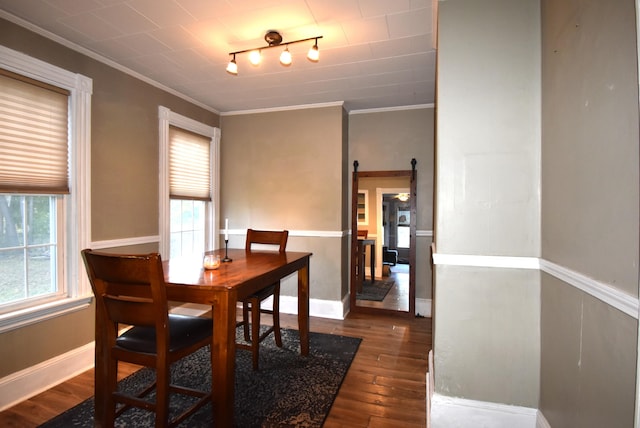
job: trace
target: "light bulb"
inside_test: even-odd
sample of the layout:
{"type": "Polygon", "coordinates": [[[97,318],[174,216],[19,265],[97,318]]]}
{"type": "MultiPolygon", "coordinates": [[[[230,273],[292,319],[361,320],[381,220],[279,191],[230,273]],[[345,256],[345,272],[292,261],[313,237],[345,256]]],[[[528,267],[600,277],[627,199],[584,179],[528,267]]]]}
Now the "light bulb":
{"type": "Polygon", "coordinates": [[[315,62],[317,62],[319,59],[319,53],[317,44],[313,44],[315,45],[308,51],[307,57],[310,61],[315,62]]]}
{"type": "Polygon", "coordinates": [[[254,50],[249,53],[249,60],[251,64],[255,66],[261,63],[261,54],[259,50],[254,50]]]}
{"type": "Polygon", "coordinates": [[[234,57],[228,64],[226,70],[229,73],[233,75],[237,75],[238,73],[238,71],[237,64],[235,60],[235,55],[234,57]]]}
{"type": "Polygon", "coordinates": [[[292,57],[290,52],[287,47],[281,54],[280,57],[280,63],[285,66],[289,66],[292,62],[292,57]]]}

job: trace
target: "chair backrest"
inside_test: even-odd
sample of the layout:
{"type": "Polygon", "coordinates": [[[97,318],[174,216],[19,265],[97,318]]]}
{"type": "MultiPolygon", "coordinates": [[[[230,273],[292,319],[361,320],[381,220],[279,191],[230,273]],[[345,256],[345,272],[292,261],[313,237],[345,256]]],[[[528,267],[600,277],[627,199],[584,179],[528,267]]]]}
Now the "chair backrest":
{"type": "Polygon", "coordinates": [[[368,230],[358,230],[357,232],[357,236],[358,238],[362,238],[366,239],[368,236],[368,230]]]}
{"type": "MultiPolygon", "coordinates": [[[[158,346],[163,346],[168,340],[168,329],[164,328],[168,323],[168,307],[162,262],[159,254],[155,253],[140,255],[125,255],[94,252],[88,248],[81,252],[96,301],[98,318],[95,320],[106,326],[119,323],[133,325],[155,327],[158,346]],[[165,330],[165,334],[158,334],[160,330],[165,330]]],[[[105,327],[106,333],[110,335],[112,328],[105,327]]],[[[109,336],[108,341],[115,341],[115,336],[109,336]]]]}
{"type": "Polygon", "coordinates": [[[253,244],[258,244],[275,245],[279,246],[279,252],[285,252],[288,238],[288,230],[278,231],[265,231],[261,230],[247,229],[246,245],[245,246],[246,251],[250,251],[253,244]]]}

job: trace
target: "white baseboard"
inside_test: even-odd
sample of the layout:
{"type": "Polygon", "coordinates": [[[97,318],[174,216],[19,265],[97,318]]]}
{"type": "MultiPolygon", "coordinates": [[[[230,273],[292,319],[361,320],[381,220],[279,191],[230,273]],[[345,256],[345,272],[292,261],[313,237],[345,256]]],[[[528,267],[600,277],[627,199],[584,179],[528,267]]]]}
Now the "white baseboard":
{"type": "Polygon", "coordinates": [[[43,362],[0,379],[0,411],[3,411],[56,385],[80,374],[94,366],[94,341],[83,346],[43,362]]]}
{"type": "Polygon", "coordinates": [[[432,400],[434,392],[434,373],[433,354],[433,350],[430,350],[428,357],[428,371],[426,375],[426,417],[427,419],[426,424],[427,428],[431,428],[431,410],[432,400]]]}
{"type": "MultiPolygon", "coordinates": [[[[42,392],[87,370],[94,366],[94,342],[88,344],[43,362],[0,379],[0,412],[16,404],[42,392]]],[[[348,295],[341,301],[310,299],[310,316],[334,319],[344,319],[349,309],[349,297],[348,295]]],[[[184,304],[171,309],[172,313],[178,313],[192,315],[199,315],[208,311],[210,307],[206,305],[184,304]]],[[[282,313],[298,314],[297,297],[287,296],[281,296],[280,309],[282,313]]],[[[423,299],[420,307],[425,306],[419,314],[430,313],[431,304],[430,300],[423,299]]],[[[418,311],[419,304],[417,299],[416,307],[418,311]]]]}
{"type": "Polygon", "coordinates": [[[415,305],[416,315],[424,316],[428,318],[432,318],[432,299],[426,299],[416,298],[415,302],[416,306],[415,305]]]}
{"type": "Polygon", "coordinates": [[[435,393],[431,401],[431,428],[537,428],[538,409],[495,403],[485,402],[445,396],[435,393]]]}
{"type": "Polygon", "coordinates": [[[551,428],[551,426],[544,416],[540,410],[538,410],[537,415],[536,424],[536,428],[551,428]]]}
{"type": "MultiPolygon", "coordinates": [[[[309,312],[310,316],[343,320],[349,308],[348,296],[343,301],[339,301],[315,299],[310,299],[309,304],[309,312]]],[[[298,314],[298,301],[297,297],[291,296],[284,296],[280,295],[280,313],[294,314],[298,314]]]]}
{"type": "MultiPolygon", "coordinates": [[[[350,306],[349,301],[349,294],[341,302],[330,300],[310,299],[310,316],[333,319],[338,319],[343,320],[349,311],[350,306]]],[[[291,296],[280,296],[280,313],[297,314],[297,297],[291,296]]],[[[432,299],[416,299],[416,315],[427,317],[431,317],[432,299]]],[[[270,304],[265,300],[267,306],[270,304]]]]}

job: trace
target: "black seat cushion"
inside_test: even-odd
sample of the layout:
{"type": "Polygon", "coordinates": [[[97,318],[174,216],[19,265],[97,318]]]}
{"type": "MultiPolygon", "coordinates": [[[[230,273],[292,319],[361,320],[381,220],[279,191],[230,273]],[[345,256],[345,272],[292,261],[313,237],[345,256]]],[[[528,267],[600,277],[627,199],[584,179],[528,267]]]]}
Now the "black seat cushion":
{"type": "Polygon", "coordinates": [[[268,286],[251,295],[249,298],[256,298],[261,301],[274,294],[274,290],[277,284],[278,283],[275,283],[268,286]]]}
{"type": "MultiPolygon", "coordinates": [[[[169,314],[169,320],[170,342],[169,352],[174,352],[185,348],[203,339],[212,335],[212,319],[192,316],[173,314],[169,314]]],[[[156,337],[155,328],[151,327],[135,326],[130,329],[121,335],[116,339],[116,346],[132,351],[150,354],[156,354],[156,337]]]]}

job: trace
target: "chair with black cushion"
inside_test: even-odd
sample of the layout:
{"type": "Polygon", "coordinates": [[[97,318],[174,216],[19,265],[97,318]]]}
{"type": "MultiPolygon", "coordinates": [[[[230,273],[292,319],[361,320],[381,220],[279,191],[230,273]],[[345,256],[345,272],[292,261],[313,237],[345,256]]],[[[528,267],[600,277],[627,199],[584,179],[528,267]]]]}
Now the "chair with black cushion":
{"type": "Polygon", "coordinates": [[[211,400],[211,391],[200,391],[171,384],[170,364],[211,343],[212,329],[212,319],[173,314],[169,313],[162,262],[159,254],[130,255],[99,253],[85,248],[82,255],[96,301],[96,334],[103,344],[103,354],[107,361],[106,374],[96,368],[96,388],[106,392],[105,426],[111,427],[122,412],[131,407],[139,407],[155,412],[155,427],[175,426],[211,400]],[[156,373],[156,380],[136,396],[127,395],[117,389],[118,360],[154,368],[156,373]],[[196,398],[195,403],[172,420],[169,420],[169,393],[187,394],[196,398]],[[144,399],[154,388],[156,392],[155,400],[144,399]],[[131,326],[128,330],[118,334],[120,325],[131,326]],[[116,409],[118,403],[125,404],[116,409]]]}
{"type": "Polygon", "coordinates": [[[383,256],[383,264],[387,264],[393,266],[397,265],[398,257],[398,252],[397,250],[389,249],[387,246],[383,246],[382,252],[383,256]]]}
{"type": "MultiPolygon", "coordinates": [[[[254,371],[259,369],[259,345],[269,334],[273,332],[276,345],[282,348],[282,343],[280,327],[279,314],[280,281],[274,283],[243,300],[243,316],[242,321],[238,324],[243,326],[244,330],[244,338],[247,343],[238,343],[237,348],[249,350],[252,352],[252,363],[254,371]],[[260,334],[260,313],[271,314],[273,318],[273,324],[260,334]],[[273,295],[273,303],[272,310],[261,307],[261,302],[273,295]],[[251,313],[251,319],[249,323],[249,310],[251,313]]],[[[245,247],[245,251],[252,251],[253,244],[259,244],[278,247],[278,251],[282,253],[285,252],[288,236],[288,231],[268,231],[249,229],[248,228],[245,247]]]]}

